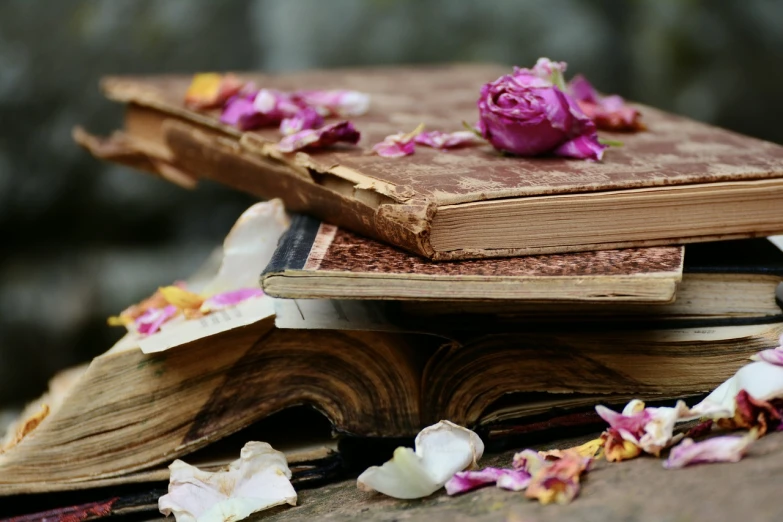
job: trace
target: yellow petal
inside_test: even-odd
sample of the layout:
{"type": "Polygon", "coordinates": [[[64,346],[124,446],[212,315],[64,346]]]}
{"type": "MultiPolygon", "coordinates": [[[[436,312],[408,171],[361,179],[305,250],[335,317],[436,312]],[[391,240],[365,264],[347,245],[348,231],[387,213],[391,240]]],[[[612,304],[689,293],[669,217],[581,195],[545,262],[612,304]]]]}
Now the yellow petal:
{"type": "Polygon", "coordinates": [[[109,326],[128,326],[132,321],[130,317],[119,315],[121,316],[112,316],[106,319],[109,326]]]}
{"type": "Polygon", "coordinates": [[[600,437],[589,441],[581,445],[563,450],[559,449],[554,449],[552,450],[539,452],[540,455],[545,458],[550,457],[557,458],[561,458],[565,452],[570,451],[575,452],[580,456],[594,458],[604,446],[604,438],[600,437]]]}
{"type": "Polygon", "coordinates": [[[183,289],[177,286],[173,285],[159,288],[161,294],[167,303],[176,307],[181,310],[196,309],[200,308],[203,303],[204,298],[199,295],[183,289]]]}
{"type": "Polygon", "coordinates": [[[198,103],[215,99],[218,95],[220,88],[222,76],[216,73],[203,73],[194,75],[193,79],[186,93],[186,103],[198,103]]]}

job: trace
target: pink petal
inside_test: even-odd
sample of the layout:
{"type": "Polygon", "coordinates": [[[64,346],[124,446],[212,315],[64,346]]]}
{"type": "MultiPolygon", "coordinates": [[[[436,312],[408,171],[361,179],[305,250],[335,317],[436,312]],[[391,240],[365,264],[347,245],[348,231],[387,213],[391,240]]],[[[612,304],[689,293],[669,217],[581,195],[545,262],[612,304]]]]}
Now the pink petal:
{"type": "Polygon", "coordinates": [[[597,134],[591,135],[581,135],[560,145],[553,150],[554,154],[558,156],[599,161],[602,159],[604,151],[608,146],[599,143],[597,134]]]}
{"type": "Polygon", "coordinates": [[[610,427],[622,432],[626,432],[641,436],[645,426],[649,422],[650,418],[645,409],[635,412],[627,412],[628,408],[622,413],[618,413],[602,405],[598,405],[595,409],[597,413],[602,419],[608,423],[610,427]]]}
{"type": "Polygon", "coordinates": [[[415,139],[423,131],[424,125],[422,122],[416,129],[408,133],[402,133],[402,132],[387,136],[383,141],[373,146],[372,150],[380,156],[393,158],[406,156],[414,153],[415,147],[415,139]]]}
{"type": "Polygon", "coordinates": [[[370,99],[369,95],[357,91],[347,90],[306,90],[295,92],[294,97],[303,103],[313,108],[321,115],[325,117],[331,116],[344,117],[358,116],[366,113],[369,108],[370,99]]]}
{"type": "Polygon", "coordinates": [[[783,345],[775,348],[764,350],[759,352],[752,357],[753,360],[762,361],[772,364],[777,365],[783,366],[783,345]]]}
{"type": "Polygon", "coordinates": [[[599,96],[597,92],[589,81],[584,76],[577,74],[579,75],[574,76],[568,84],[568,92],[572,97],[578,101],[584,101],[594,103],[598,103],[599,96]]]}
{"type": "Polygon", "coordinates": [[[469,131],[458,131],[450,133],[446,133],[434,130],[435,131],[426,131],[419,134],[414,138],[415,143],[435,148],[445,149],[461,147],[480,143],[480,141],[474,133],[469,131]]]}
{"type": "Polygon", "coordinates": [[[356,144],[359,140],[360,134],[349,121],[343,121],[337,123],[331,124],[318,129],[307,129],[285,137],[278,143],[277,147],[282,152],[292,152],[308,148],[321,148],[333,145],[339,142],[344,142],[352,144],[356,144]]]}
{"type": "Polygon", "coordinates": [[[282,120],[280,126],[280,132],[284,135],[288,136],[307,129],[315,129],[323,125],[323,119],[317,111],[311,107],[306,108],[301,110],[293,116],[282,120]]]}
{"type": "Polygon", "coordinates": [[[265,115],[258,113],[254,106],[254,94],[234,96],[227,101],[223,109],[220,119],[222,123],[238,127],[242,130],[248,130],[266,125],[270,123],[268,119],[265,115]]]}
{"type": "Polygon", "coordinates": [[[532,477],[530,473],[520,470],[502,470],[505,471],[497,480],[496,485],[499,488],[514,491],[523,491],[529,484],[532,477]]]}
{"type": "Polygon", "coordinates": [[[265,295],[260,288],[243,288],[216,294],[205,300],[200,309],[203,313],[219,310],[237,305],[249,299],[265,295]]]}
{"type": "Polygon", "coordinates": [[[164,323],[170,319],[176,314],[178,309],[174,305],[169,305],[163,308],[150,308],[143,314],[136,319],[135,323],[137,332],[142,335],[150,335],[156,333],[164,323]]]}
{"type": "Polygon", "coordinates": [[[724,436],[716,437],[699,442],[694,442],[693,439],[687,438],[671,450],[669,457],[664,463],[664,467],[668,469],[677,469],[695,464],[717,462],[737,462],[745,456],[749,447],[755,439],[755,433],[751,432],[750,434],[742,437],[734,436],[724,436]]]}
{"type": "Polygon", "coordinates": [[[549,465],[545,458],[537,451],[530,449],[526,449],[517,453],[513,457],[512,466],[515,470],[527,472],[529,474],[534,474],[543,467],[549,465]]]}
{"type": "Polygon", "coordinates": [[[515,491],[520,491],[526,488],[531,479],[531,474],[525,471],[489,467],[482,470],[476,471],[464,471],[456,473],[445,485],[446,490],[448,495],[453,495],[466,492],[488,484],[496,484],[499,488],[515,491]]]}
{"type": "Polygon", "coordinates": [[[489,467],[482,470],[476,471],[464,471],[458,472],[450,479],[445,483],[445,488],[448,495],[463,493],[482,486],[495,483],[505,470],[498,468],[489,467]]]}

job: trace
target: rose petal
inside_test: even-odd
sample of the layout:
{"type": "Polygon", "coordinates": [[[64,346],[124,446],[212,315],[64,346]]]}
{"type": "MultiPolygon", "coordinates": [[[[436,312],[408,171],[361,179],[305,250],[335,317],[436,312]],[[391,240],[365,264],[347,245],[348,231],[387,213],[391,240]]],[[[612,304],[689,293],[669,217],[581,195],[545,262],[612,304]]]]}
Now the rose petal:
{"type": "Polygon", "coordinates": [[[208,313],[237,305],[249,299],[264,296],[263,290],[259,288],[241,288],[243,289],[234,290],[217,294],[210,297],[204,301],[200,308],[201,313],[208,313]]]}
{"type": "Polygon", "coordinates": [[[357,488],[366,491],[377,491],[396,498],[407,499],[426,497],[439,489],[457,472],[476,465],[483,452],[484,446],[479,437],[472,431],[447,421],[442,421],[421,431],[415,439],[415,451],[408,448],[400,447],[395,450],[393,458],[381,466],[373,466],[364,471],[357,480],[357,488]]]}
{"type": "Polygon", "coordinates": [[[402,133],[402,132],[387,136],[383,141],[373,146],[372,150],[379,156],[393,158],[401,157],[413,154],[415,150],[415,138],[424,130],[424,124],[422,123],[409,133],[402,133]]]}
{"type": "Polygon", "coordinates": [[[284,135],[288,136],[307,129],[315,129],[323,125],[323,118],[316,110],[311,107],[306,108],[301,110],[293,116],[282,120],[280,126],[280,132],[284,135]]]}
{"type": "Polygon", "coordinates": [[[626,104],[623,98],[617,95],[601,96],[583,76],[577,75],[569,82],[567,91],[577,102],[582,110],[596,125],[600,129],[616,131],[629,131],[642,130],[644,127],[640,119],[641,115],[638,110],[626,104]]]}
{"type": "Polygon", "coordinates": [[[540,456],[546,459],[554,458],[555,459],[562,458],[566,452],[575,452],[583,457],[595,457],[597,453],[601,450],[604,445],[604,439],[600,437],[589,441],[581,445],[565,449],[556,449],[538,452],[540,456]]]}
{"type": "Polygon", "coordinates": [[[561,458],[542,468],[536,473],[534,473],[531,481],[526,491],[526,497],[536,499],[543,504],[554,502],[562,504],[567,503],[574,499],[579,491],[580,476],[590,467],[593,459],[580,456],[576,451],[571,452],[565,452],[561,458]]]}
{"type": "Polygon", "coordinates": [[[516,470],[524,471],[530,473],[531,475],[536,473],[544,466],[548,465],[544,457],[537,451],[529,449],[526,449],[514,454],[512,462],[512,467],[516,470]]]}
{"type": "Polygon", "coordinates": [[[185,95],[185,104],[190,107],[197,109],[207,109],[220,107],[231,97],[239,93],[245,83],[232,74],[203,73],[194,75],[193,79],[185,95]]]}
{"type": "Polygon", "coordinates": [[[767,401],[754,399],[746,390],[740,390],[735,399],[735,409],[734,416],[730,418],[718,419],[717,422],[718,426],[724,429],[756,429],[759,437],[764,435],[769,431],[775,431],[781,424],[783,418],[777,408],[767,401]]]}
{"type": "Polygon", "coordinates": [[[558,156],[580,159],[588,159],[597,161],[601,161],[603,157],[604,151],[607,147],[599,142],[597,135],[582,135],[565,142],[554,149],[553,153],[558,156]]]}
{"type": "Polygon", "coordinates": [[[344,121],[325,126],[319,129],[310,129],[301,131],[289,136],[284,137],[277,145],[279,151],[288,153],[309,148],[321,148],[330,146],[340,142],[345,142],[351,144],[356,144],[360,138],[360,134],[349,121],[344,121]]]}
{"type": "Polygon", "coordinates": [[[321,115],[325,117],[333,116],[346,118],[363,115],[368,111],[370,102],[370,96],[361,92],[349,90],[307,90],[295,92],[294,96],[305,104],[312,107],[321,115]]]}
{"type": "Polygon", "coordinates": [[[615,428],[609,428],[603,433],[601,438],[604,442],[604,456],[608,462],[617,462],[625,460],[629,460],[635,458],[641,454],[642,450],[634,441],[625,439],[615,428]]]}
{"type": "Polygon", "coordinates": [[[143,314],[136,319],[134,323],[136,331],[141,335],[150,335],[156,333],[163,324],[175,316],[179,310],[174,305],[169,305],[163,308],[150,308],[143,314]]]}
{"type": "Polygon", "coordinates": [[[783,366],[783,337],[780,342],[781,342],[781,346],[761,351],[751,357],[752,360],[759,361],[764,361],[771,364],[783,366]]]}
{"type": "Polygon", "coordinates": [[[453,495],[469,491],[485,485],[496,484],[497,487],[513,491],[521,491],[525,489],[530,481],[531,475],[525,471],[489,467],[478,471],[464,471],[458,472],[450,479],[445,483],[445,488],[448,495],[453,495]]]}
{"type": "Polygon", "coordinates": [[[779,398],[783,398],[783,367],[763,361],[749,363],[738,370],[736,374],[720,385],[701,402],[693,407],[690,411],[694,418],[702,416],[715,419],[733,417],[735,413],[735,399],[740,390],[744,390],[757,400],[768,401],[779,398]]]}
{"type": "Polygon", "coordinates": [[[264,114],[258,112],[254,105],[255,94],[240,94],[229,99],[224,106],[223,111],[220,117],[220,122],[229,125],[235,126],[242,130],[248,130],[275,123],[275,121],[270,119],[264,114]]]}
{"type": "MultiPolygon", "coordinates": [[[[621,415],[601,405],[596,406],[596,411],[622,438],[641,448],[646,452],[657,456],[661,450],[671,443],[674,436],[674,427],[677,421],[687,417],[692,414],[683,401],[678,401],[675,407],[644,407],[643,401],[633,400],[627,405],[621,415]]],[[[635,450],[629,445],[618,445],[612,443],[613,457],[617,456],[616,460],[621,460],[635,456],[635,450]]]]}
{"type": "Polygon", "coordinates": [[[176,307],[180,310],[196,310],[203,304],[204,300],[202,296],[186,290],[180,286],[170,285],[172,286],[160,287],[159,291],[168,304],[176,307]]]}
{"type": "Polygon", "coordinates": [[[202,471],[179,460],[174,461],[169,467],[171,474],[168,493],[160,498],[158,504],[160,512],[167,516],[173,513],[177,522],[231,522],[241,520],[256,512],[286,503],[296,505],[297,495],[290,481],[291,474],[285,456],[264,442],[249,442],[242,448],[240,458],[230,464],[228,470],[211,473],[202,471]]]}
{"type": "Polygon", "coordinates": [[[445,133],[437,130],[421,132],[414,139],[415,143],[435,148],[443,149],[456,148],[478,144],[482,142],[473,131],[458,131],[450,133],[445,133]]]}
{"type": "Polygon", "coordinates": [[[680,444],[672,449],[668,459],[663,464],[664,468],[671,469],[677,469],[696,464],[718,462],[737,462],[743,458],[750,446],[757,437],[756,432],[752,431],[747,435],[741,437],[733,436],[723,436],[711,438],[700,442],[695,442],[689,438],[684,439],[680,444]]]}

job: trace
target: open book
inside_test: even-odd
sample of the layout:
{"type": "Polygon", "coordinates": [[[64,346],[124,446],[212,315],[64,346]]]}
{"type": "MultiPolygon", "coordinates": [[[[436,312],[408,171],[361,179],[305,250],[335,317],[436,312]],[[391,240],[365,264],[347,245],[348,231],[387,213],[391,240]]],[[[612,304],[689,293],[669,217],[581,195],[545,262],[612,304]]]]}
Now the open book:
{"type": "MultiPolygon", "coordinates": [[[[593,410],[595,404],[621,405],[632,397],[660,400],[705,394],[736,371],[754,352],[777,345],[783,323],[764,316],[745,325],[727,325],[720,320],[694,328],[625,328],[597,330],[565,322],[538,331],[523,322],[512,328],[495,328],[481,320],[433,330],[408,327],[384,316],[382,307],[371,301],[287,300],[260,295],[226,310],[200,317],[173,319],[152,335],[130,334],[87,366],[53,381],[51,392],[37,401],[6,440],[0,455],[0,495],[74,489],[160,478],[170,460],[197,451],[240,431],[257,429],[259,421],[271,420],[264,438],[295,439],[285,430],[303,429],[288,421],[271,422],[275,415],[307,405],[323,415],[336,435],[370,438],[411,437],[423,427],[445,418],[478,430],[487,441],[596,420],[593,410]]],[[[251,206],[226,239],[222,263],[215,276],[191,286],[219,287],[229,281],[254,281],[273,255],[274,243],[285,223],[279,202],[251,206]]],[[[323,459],[331,451],[328,444],[317,444],[316,456],[323,459]]],[[[314,454],[291,448],[290,455],[312,458],[314,454]]]]}
{"type": "Polygon", "coordinates": [[[523,255],[675,244],[783,233],[783,147],[638,105],[648,130],[629,134],[605,133],[605,137],[623,141],[623,146],[607,150],[603,161],[595,163],[551,157],[523,158],[504,156],[487,145],[444,151],[420,146],[412,156],[388,159],[367,153],[386,136],[424,123],[429,130],[460,131],[462,120],[473,124],[477,117],[476,102],[481,85],[511,71],[505,67],[486,65],[456,65],[424,68],[385,68],[305,72],[276,75],[243,74],[259,87],[289,91],[305,89],[355,89],[371,95],[370,112],[352,120],[363,136],[358,146],[288,154],[276,149],[280,136],[276,127],[244,132],[219,122],[217,111],[192,111],[183,104],[191,76],[123,77],[106,78],[101,85],[107,97],[128,106],[123,130],[104,140],[78,129],[73,136],[97,157],[151,171],[181,185],[192,186],[200,178],[212,179],[263,198],[281,197],[289,210],[313,215],[328,222],[424,256],[440,260],[523,255]]]}

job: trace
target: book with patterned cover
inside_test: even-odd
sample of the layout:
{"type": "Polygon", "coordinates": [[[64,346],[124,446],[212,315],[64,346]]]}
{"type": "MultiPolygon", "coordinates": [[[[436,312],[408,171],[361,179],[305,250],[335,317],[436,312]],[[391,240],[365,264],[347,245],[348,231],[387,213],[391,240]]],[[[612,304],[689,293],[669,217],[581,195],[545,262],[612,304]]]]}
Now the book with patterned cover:
{"type": "Polygon", "coordinates": [[[371,95],[370,112],[351,120],[363,135],[358,145],[289,154],[278,151],[279,131],[274,127],[244,132],[219,122],[219,111],[192,111],[183,104],[191,76],[116,77],[104,79],[102,87],[109,99],[129,105],[124,130],[104,140],[77,129],[75,138],[97,156],[149,170],[188,187],[200,178],[212,179],[265,198],[281,197],[288,208],[433,259],[440,260],[556,253],[684,243],[783,233],[783,147],[638,104],[647,130],[634,133],[603,133],[603,137],[623,141],[623,146],[609,149],[601,162],[546,157],[520,158],[501,154],[488,145],[446,151],[419,146],[411,157],[388,158],[370,154],[371,147],[389,134],[411,130],[422,122],[431,130],[455,131],[478,118],[476,103],[481,85],[511,70],[497,65],[453,65],[436,67],[351,69],[277,74],[243,74],[257,86],[290,91],[300,89],[355,89],[371,95]]]}

